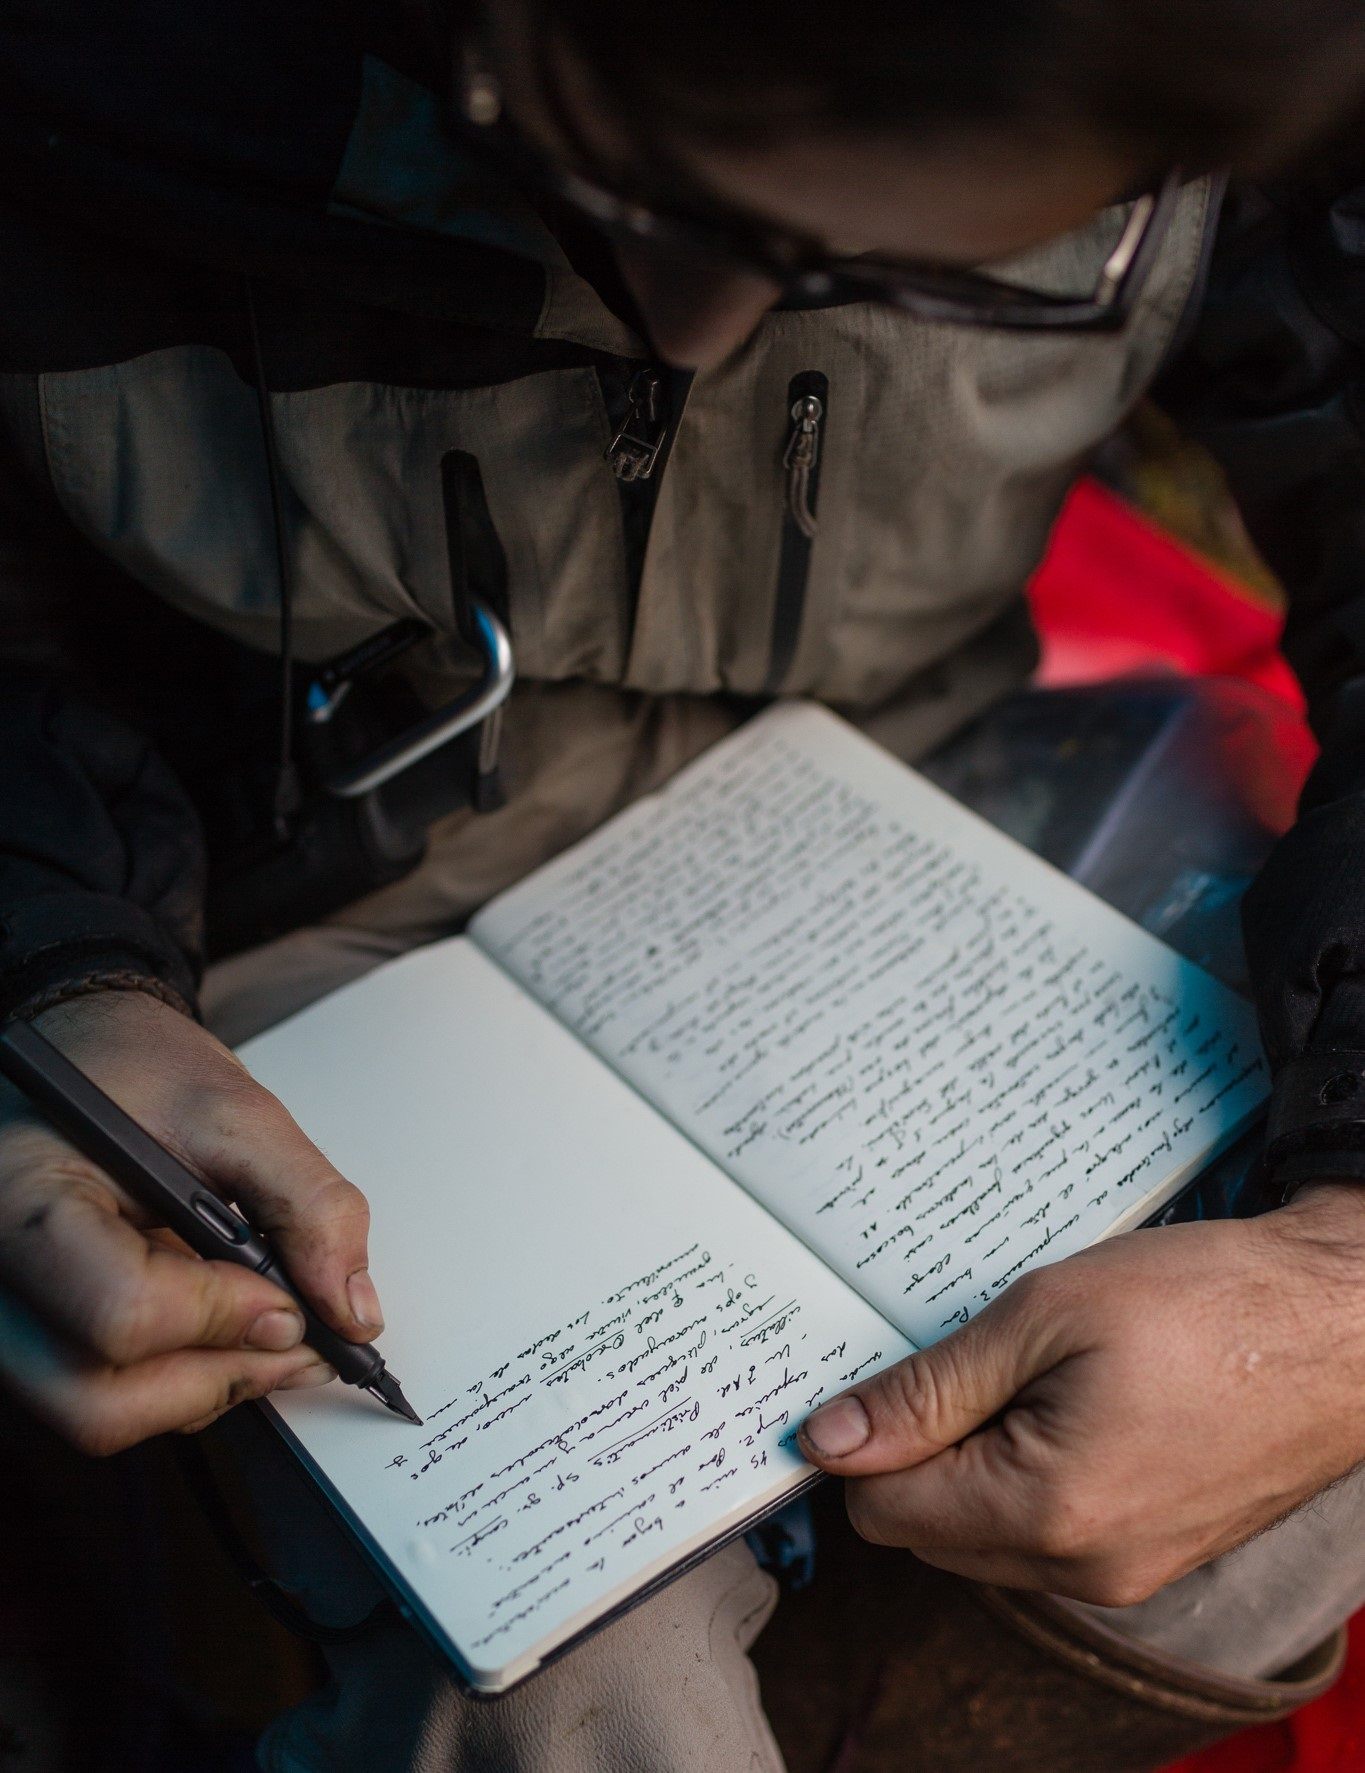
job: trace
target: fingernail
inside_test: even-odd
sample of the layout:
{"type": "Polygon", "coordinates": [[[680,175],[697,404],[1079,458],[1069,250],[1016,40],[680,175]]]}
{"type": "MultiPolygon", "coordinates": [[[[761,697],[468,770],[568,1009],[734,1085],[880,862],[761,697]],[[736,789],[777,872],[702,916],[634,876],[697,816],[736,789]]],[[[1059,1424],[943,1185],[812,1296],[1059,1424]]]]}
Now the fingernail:
{"type": "Polygon", "coordinates": [[[833,1400],[820,1408],[803,1424],[802,1435],[815,1451],[825,1457],[840,1458],[853,1453],[865,1444],[871,1433],[871,1423],[865,1408],[855,1395],[833,1400]]]}
{"type": "Polygon", "coordinates": [[[245,1345],[254,1349],[273,1352],[285,1352],[297,1346],[303,1340],[304,1324],[301,1314],[282,1308],[273,1308],[261,1313],[246,1332],[245,1345]]]}
{"type": "Polygon", "coordinates": [[[348,1300],[353,1318],[363,1327],[369,1329],[383,1329],[384,1321],[376,1290],[367,1270],[362,1269],[352,1274],[347,1281],[348,1300]]]}
{"type": "Polygon", "coordinates": [[[324,1363],[317,1363],[304,1368],[278,1383],[274,1389],[278,1391],[313,1388],[327,1384],[336,1379],[337,1374],[334,1368],[324,1363]]]}

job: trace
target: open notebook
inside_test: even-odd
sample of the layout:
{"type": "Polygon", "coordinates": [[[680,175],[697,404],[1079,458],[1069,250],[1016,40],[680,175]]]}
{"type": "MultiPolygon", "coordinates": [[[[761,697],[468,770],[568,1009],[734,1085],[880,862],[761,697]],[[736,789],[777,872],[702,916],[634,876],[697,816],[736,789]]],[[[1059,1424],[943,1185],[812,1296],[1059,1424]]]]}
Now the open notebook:
{"type": "Polygon", "coordinates": [[[383,1348],[426,1424],[413,1429],[343,1386],[277,1397],[269,1411],[409,1612],[473,1688],[496,1693],[799,1488],[812,1475],[793,1448],[794,1429],[821,1399],[963,1323],[1021,1273],[1142,1220],[1245,1125],[1267,1093],[1254,1019],[1243,1001],[821,709],[790,703],[763,714],[643,802],[485,908],[467,934],[389,964],[247,1045],[242,1057],[373,1202],[372,1266],[390,1316],[383,1348]]]}

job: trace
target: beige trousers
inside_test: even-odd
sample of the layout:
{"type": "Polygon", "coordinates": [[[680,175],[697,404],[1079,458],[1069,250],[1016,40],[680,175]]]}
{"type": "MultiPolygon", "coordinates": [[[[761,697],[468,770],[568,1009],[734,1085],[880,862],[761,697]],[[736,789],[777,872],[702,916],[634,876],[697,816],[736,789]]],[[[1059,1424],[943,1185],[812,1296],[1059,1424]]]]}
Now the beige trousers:
{"type": "MultiPolygon", "coordinates": [[[[741,1543],[722,1551],[502,1701],[467,1700],[416,1636],[394,1620],[328,1652],[333,1680],[323,1693],[280,1719],[262,1740],[262,1765],[273,1773],[780,1773],[781,1759],[762,1711],[747,1651],[775,1605],[775,1586],[741,1543]]],[[[565,742],[530,745],[536,763],[507,811],[477,819],[460,814],[436,834],[430,859],[414,876],[320,926],[291,935],[213,968],[204,991],[205,1019],[228,1042],[240,1041],[414,943],[453,930],[485,898],[656,782],[728,729],[735,717],[716,701],[603,698],[575,744],[570,701],[549,693],[537,713],[565,742]]],[[[1268,1676],[1295,1661],[1365,1602],[1365,1475],[1364,1470],[1345,1480],[1274,1529],[1134,1608],[1091,1610],[1108,1625],[1170,1656],[1238,1676],[1268,1676]]],[[[374,1581],[264,1424],[240,1411],[234,1428],[245,1487],[257,1497],[260,1526],[283,1578],[322,1620],[347,1624],[364,1616],[380,1596],[374,1581]]]]}

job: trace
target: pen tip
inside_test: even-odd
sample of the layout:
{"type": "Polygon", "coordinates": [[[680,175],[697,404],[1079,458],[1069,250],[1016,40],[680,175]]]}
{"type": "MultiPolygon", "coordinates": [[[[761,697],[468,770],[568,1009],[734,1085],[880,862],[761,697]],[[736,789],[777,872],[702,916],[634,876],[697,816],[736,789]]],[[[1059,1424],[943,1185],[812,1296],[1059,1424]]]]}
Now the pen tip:
{"type": "Polygon", "coordinates": [[[407,1400],[397,1380],[391,1372],[384,1369],[366,1389],[382,1401],[390,1410],[416,1425],[422,1425],[422,1419],[407,1400]]]}

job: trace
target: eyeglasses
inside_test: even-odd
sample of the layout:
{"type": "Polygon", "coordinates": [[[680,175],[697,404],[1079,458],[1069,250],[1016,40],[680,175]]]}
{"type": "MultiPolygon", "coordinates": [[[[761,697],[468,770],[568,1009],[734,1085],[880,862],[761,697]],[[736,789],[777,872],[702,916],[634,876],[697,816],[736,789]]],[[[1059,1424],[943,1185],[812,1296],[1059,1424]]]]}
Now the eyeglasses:
{"type": "MultiPolygon", "coordinates": [[[[1184,175],[1173,169],[1157,187],[1137,195],[1117,241],[1089,294],[1073,295],[1034,289],[970,269],[880,259],[875,255],[837,256],[799,237],[761,228],[750,218],[712,205],[656,207],[550,156],[527,140],[505,113],[501,90],[493,74],[468,50],[456,50],[457,91],[450,109],[452,127],[466,144],[512,176],[549,194],[614,240],[653,248],[674,257],[707,260],[745,269],[779,285],[791,306],[821,307],[872,300],[929,321],[1005,329],[1079,332],[1118,330],[1130,315],[1151,273],[1177,204],[1184,175]]],[[[558,105],[555,119],[571,142],[576,139],[558,105]]]]}

